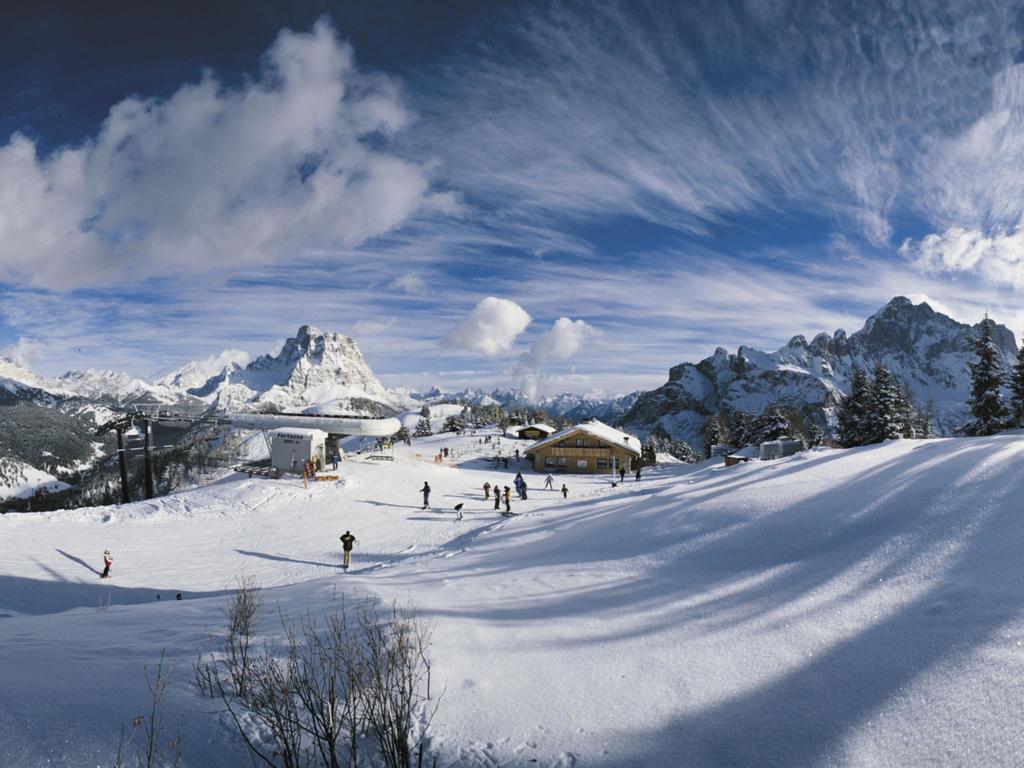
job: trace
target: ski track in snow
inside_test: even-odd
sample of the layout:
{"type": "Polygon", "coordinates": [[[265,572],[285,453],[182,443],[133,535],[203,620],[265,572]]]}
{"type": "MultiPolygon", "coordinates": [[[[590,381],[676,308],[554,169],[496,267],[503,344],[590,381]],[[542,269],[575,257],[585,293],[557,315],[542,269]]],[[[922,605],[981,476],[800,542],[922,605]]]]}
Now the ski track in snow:
{"type": "Polygon", "coordinates": [[[1024,746],[1019,723],[1023,716],[1024,528],[1019,497],[1024,484],[1024,435],[1007,434],[990,438],[891,443],[847,451],[817,450],[772,463],[660,466],[613,488],[606,478],[567,476],[570,498],[542,488],[544,475],[522,469],[531,487],[529,502],[513,500],[514,517],[501,517],[481,495],[484,481],[511,485],[514,470],[487,469],[477,437],[435,436],[398,449],[394,463],[346,458],[339,482],[275,481],[232,475],[199,489],[132,505],[0,518],[0,763],[13,766],[110,764],[121,725],[146,709],[144,669],[164,650],[176,663],[166,721],[183,723],[184,766],[251,765],[236,734],[192,689],[190,662],[222,624],[225,602],[240,577],[252,577],[266,588],[265,638],[279,635],[278,610],[290,617],[327,612],[339,593],[413,604],[434,627],[433,675],[444,695],[427,741],[440,766],[730,766],[1019,765],[1024,746]],[[352,573],[341,573],[339,536],[348,528],[357,536],[352,573]],[[114,551],[114,579],[100,583],[97,565],[106,546],[114,551]],[[460,467],[429,462],[441,445],[461,450],[460,467]],[[432,485],[431,509],[422,510],[419,489],[425,479],[432,485]],[[451,507],[466,504],[462,522],[451,507]]]}

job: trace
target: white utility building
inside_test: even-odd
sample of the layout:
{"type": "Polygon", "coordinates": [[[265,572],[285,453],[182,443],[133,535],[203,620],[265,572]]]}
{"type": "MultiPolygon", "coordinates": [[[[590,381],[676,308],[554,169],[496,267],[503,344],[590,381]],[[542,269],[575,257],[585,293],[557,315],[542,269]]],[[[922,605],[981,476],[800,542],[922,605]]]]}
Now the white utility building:
{"type": "Polygon", "coordinates": [[[283,472],[303,472],[303,463],[318,457],[321,467],[326,465],[325,445],[327,433],[318,429],[283,427],[269,431],[271,442],[271,464],[274,469],[283,472]]]}

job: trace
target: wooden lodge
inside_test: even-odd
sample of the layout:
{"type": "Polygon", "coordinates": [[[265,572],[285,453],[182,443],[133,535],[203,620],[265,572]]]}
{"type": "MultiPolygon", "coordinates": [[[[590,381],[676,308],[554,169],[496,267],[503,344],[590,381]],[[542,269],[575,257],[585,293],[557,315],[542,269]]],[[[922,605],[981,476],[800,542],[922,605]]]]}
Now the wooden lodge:
{"type": "Polygon", "coordinates": [[[597,420],[590,421],[562,430],[538,441],[527,449],[526,456],[531,459],[535,472],[561,472],[587,474],[617,473],[621,467],[629,471],[634,471],[641,454],[641,443],[638,438],[613,428],[597,420]]]}
{"type": "Polygon", "coordinates": [[[555,428],[543,423],[536,423],[525,426],[511,426],[508,431],[513,434],[519,439],[541,440],[556,432],[555,428]]]}

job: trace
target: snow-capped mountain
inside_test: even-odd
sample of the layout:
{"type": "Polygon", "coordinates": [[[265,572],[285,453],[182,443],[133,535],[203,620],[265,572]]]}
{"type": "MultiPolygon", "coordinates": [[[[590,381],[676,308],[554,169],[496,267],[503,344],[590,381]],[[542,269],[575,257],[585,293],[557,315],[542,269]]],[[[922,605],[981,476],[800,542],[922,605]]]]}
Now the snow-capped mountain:
{"type": "Polygon", "coordinates": [[[417,392],[406,389],[392,391],[408,407],[444,402],[455,402],[481,406],[500,406],[507,409],[521,408],[542,410],[552,417],[561,417],[577,421],[593,417],[603,421],[616,422],[629,411],[642,392],[636,392],[625,395],[612,395],[597,391],[585,394],[565,393],[550,396],[530,397],[517,389],[499,388],[488,391],[476,388],[470,388],[454,391],[445,391],[436,387],[429,390],[417,392]]]}
{"type": "Polygon", "coordinates": [[[118,404],[129,403],[152,403],[167,404],[176,402],[182,399],[181,392],[161,384],[152,384],[124,373],[107,370],[89,369],[85,371],[70,371],[60,376],[47,381],[47,388],[56,394],[79,397],[95,401],[112,401],[118,404]]]}
{"type": "MultiPolygon", "coordinates": [[[[380,408],[390,409],[396,405],[395,400],[379,381],[364,359],[357,343],[350,337],[303,325],[295,336],[287,340],[278,354],[261,356],[243,367],[234,362],[200,385],[185,391],[223,410],[271,408],[281,410],[293,410],[315,405],[321,409],[332,408],[349,413],[365,413],[380,408]]],[[[187,371],[182,369],[171,376],[187,379],[187,371]]]]}
{"type": "MultiPolygon", "coordinates": [[[[668,383],[641,396],[622,420],[627,427],[644,432],[661,423],[673,436],[699,446],[703,424],[711,414],[736,410],[759,413],[773,404],[793,408],[820,425],[832,425],[836,405],[846,394],[855,366],[870,371],[877,364],[885,365],[907,387],[918,406],[933,404],[937,431],[949,435],[966,422],[970,382],[968,362],[974,358],[969,342],[978,329],[936,312],[926,303],[915,304],[905,297],[896,297],[867,321],[862,329],[849,336],[842,330],[818,334],[809,342],[802,336],[795,336],[783,348],[768,354],[742,345],[734,355],[721,348],[699,363],[683,363],[670,369],[668,383]]],[[[1011,331],[998,324],[993,339],[1001,353],[1004,372],[1009,371],[1018,349],[1011,331]]]]}

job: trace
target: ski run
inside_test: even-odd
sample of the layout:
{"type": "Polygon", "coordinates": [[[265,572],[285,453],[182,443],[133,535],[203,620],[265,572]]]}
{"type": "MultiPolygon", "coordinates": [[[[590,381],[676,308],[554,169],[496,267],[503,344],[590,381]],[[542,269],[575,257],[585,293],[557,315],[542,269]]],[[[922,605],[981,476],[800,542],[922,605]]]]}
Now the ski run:
{"type": "Polygon", "coordinates": [[[525,463],[495,470],[476,435],[438,435],[398,447],[391,463],[350,455],[332,483],[227,475],[211,485],[129,505],[0,517],[0,766],[110,766],[122,727],[149,706],[144,668],[155,666],[163,649],[173,665],[164,722],[181,730],[183,766],[257,765],[225,716],[195,691],[191,665],[210,634],[223,630],[225,606],[242,576],[260,583],[267,607],[258,629],[268,639],[281,632],[281,616],[324,615],[341,595],[412,605],[435,628],[431,652],[434,687],[444,692],[426,738],[440,766],[1018,766],[1024,754],[1024,436],[1018,432],[969,439],[899,440],[851,450],[818,449],[773,462],[662,464],[613,487],[606,477],[558,475],[553,491],[525,463]],[[510,486],[518,469],[529,484],[529,501],[512,498],[512,517],[502,517],[482,495],[484,482],[510,486]],[[349,529],[356,538],[349,573],[342,572],[339,536],[349,529]],[[105,548],[113,552],[112,580],[98,579],[105,548]],[[442,446],[455,455],[445,464],[433,462],[442,446]],[[422,510],[422,483],[431,485],[430,507],[422,510]]]}

